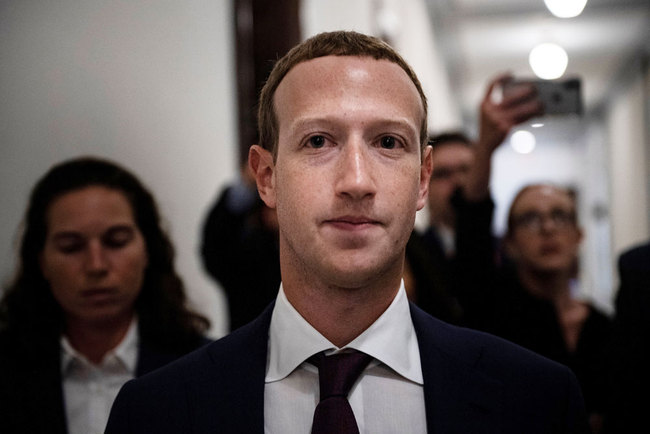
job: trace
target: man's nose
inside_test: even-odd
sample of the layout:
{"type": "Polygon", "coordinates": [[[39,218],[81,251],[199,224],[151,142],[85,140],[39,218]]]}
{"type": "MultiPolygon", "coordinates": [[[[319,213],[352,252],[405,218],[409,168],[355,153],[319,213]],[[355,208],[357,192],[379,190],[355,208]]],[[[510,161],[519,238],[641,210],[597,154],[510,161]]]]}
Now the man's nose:
{"type": "Polygon", "coordinates": [[[374,196],[375,192],[375,178],[377,174],[373,172],[373,165],[369,147],[362,140],[356,139],[352,139],[345,144],[340,154],[338,163],[339,169],[337,174],[336,187],[337,194],[349,197],[355,199],[361,199],[374,196]]]}

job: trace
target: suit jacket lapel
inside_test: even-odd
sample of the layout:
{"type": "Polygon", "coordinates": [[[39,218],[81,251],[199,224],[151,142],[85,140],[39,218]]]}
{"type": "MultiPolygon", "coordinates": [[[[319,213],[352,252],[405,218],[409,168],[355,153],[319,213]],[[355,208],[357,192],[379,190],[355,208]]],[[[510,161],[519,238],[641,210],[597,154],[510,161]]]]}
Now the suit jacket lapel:
{"type": "Polygon", "coordinates": [[[481,350],[468,350],[462,341],[457,340],[450,331],[455,329],[431,317],[411,303],[411,314],[418,339],[423,374],[428,433],[500,432],[503,397],[503,388],[499,381],[486,376],[474,368],[481,356],[481,350]]]}
{"type": "Polygon", "coordinates": [[[227,432],[264,433],[264,391],[269,328],[274,302],[255,321],[232,333],[209,347],[210,364],[200,381],[193,382],[188,389],[187,398],[191,414],[190,419],[193,423],[191,432],[227,432]],[[227,352],[229,357],[222,357],[227,352]]]}
{"type": "Polygon", "coordinates": [[[57,433],[63,434],[67,432],[67,428],[63,394],[59,346],[58,340],[39,353],[35,353],[30,350],[24,354],[23,364],[16,371],[12,373],[19,391],[14,401],[0,411],[16,412],[13,417],[22,421],[22,428],[26,431],[57,433]]]}

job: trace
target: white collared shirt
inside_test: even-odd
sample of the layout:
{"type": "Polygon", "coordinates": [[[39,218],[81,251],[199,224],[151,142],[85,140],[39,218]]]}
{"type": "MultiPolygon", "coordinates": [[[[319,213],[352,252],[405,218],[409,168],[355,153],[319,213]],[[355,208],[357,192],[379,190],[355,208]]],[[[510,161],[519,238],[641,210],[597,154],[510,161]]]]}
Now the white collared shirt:
{"type": "Polygon", "coordinates": [[[356,418],[360,433],[426,433],[426,415],[424,401],[423,379],[418,344],[410,314],[409,305],[403,284],[389,307],[371,326],[349,344],[339,349],[312,327],[295,309],[288,301],[281,285],[272,316],[269,335],[269,350],[265,380],[264,413],[265,433],[308,434],[311,430],[314,411],[319,399],[318,369],[305,361],[314,354],[323,351],[331,354],[351,348],[371,355],[374,359],[353,386],[348,398],[356,418]]]}
{"type": "Polygon", "coordinates": [[[111,407],[122,385],[127,381],[134,378],[137,360],[138,336],[137,320],[134,319],[121,343],[107,354],[99,365],[95,365],[73,348],[65,336],[61,336],[61,363],[64,399],[68,430],[69,434],[100,434],[104,433],[111,407]]]}

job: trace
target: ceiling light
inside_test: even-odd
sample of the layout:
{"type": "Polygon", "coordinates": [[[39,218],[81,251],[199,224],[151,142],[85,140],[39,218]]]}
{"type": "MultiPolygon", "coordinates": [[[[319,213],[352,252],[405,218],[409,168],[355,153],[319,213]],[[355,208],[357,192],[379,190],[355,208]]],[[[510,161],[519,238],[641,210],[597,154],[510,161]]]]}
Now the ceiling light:
{"type": "Polygon", "coordinates": [[[575,17],[581,14],[588,0],[544,0],[545,3],[550,12],[557,17],[562,18],[570,18],[575,17]]]}
{"type": "Polygon", "coordinates": [[[510,139],[510,143],[513,149],[517,152],[521,154],[527,154],[531,153],[534,149],[536,144],[536,140],[534,135],[530,132],[525,130],[520,130],[513,133],[510,139]]]}
{"type": "Polygon", "coordinates": [[[555,79],[561,77],[564,73],[568,64],[568,56],[565,50],[557,44],[549,43],[542,43],[533,48],[529,55],[529,63],[534,72],[539,78],[546,79],[555,79]]]}

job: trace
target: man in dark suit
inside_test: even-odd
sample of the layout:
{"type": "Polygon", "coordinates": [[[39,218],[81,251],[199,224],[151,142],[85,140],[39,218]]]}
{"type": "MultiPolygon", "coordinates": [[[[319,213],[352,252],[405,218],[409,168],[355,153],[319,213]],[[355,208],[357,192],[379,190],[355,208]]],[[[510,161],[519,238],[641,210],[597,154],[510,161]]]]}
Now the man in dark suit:
{"type": "Polygon", "coordinates": [[[444,433],[585,433],[586,423],[581,394],[574,375],[566,368],[498,338],[441,323],[408,302],[402,281],[405,248],[414,224],[416,211],[425,205],[431,171],[431,149],[427,145],[427,102],[417,77],[400,56],[382,41],[350,31],[319,34],[293,49],[276,64],[262,92],[259,111],[260,145],[253,145],[248,156],[262,200],[277,211],[282,282],[276,301],[254,322],[163,369],[125,385],[114,403],[106,433],[214,432],[237,433],[314,433],[325,423],[330,425],[328,432],[411,433],[437,432],[444,433]],[[345,379],[350,389],[333,397],[319,397],[328,387],[327,366],[356,357],[365,357],[358,379],[345,379]],[[344,416],[320,417],[335,406],[333,399],[352,412],[347,431],[341,426],[344,416]]]}
{"type": "Polygon", "coordinates": [[[611,391],[610,408],[605,420],[605,432],[610,433],[636,432],[639,427],[647,425],[647,394],[650,387],[650,307],[650,242],[630,249],[620,255],[618,263],[620,286],[616,300],[616,309],[612,342],[610,381],[611,391]]]}

